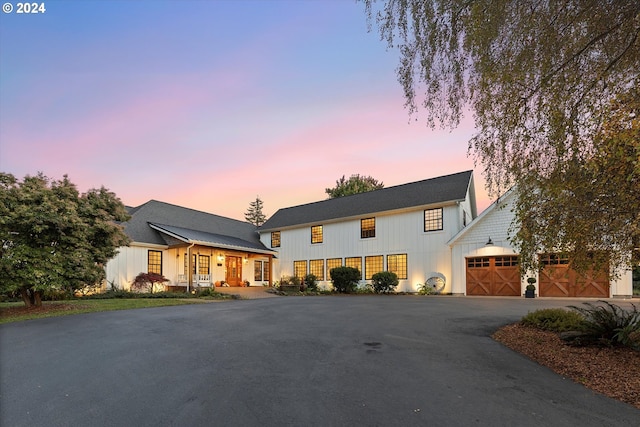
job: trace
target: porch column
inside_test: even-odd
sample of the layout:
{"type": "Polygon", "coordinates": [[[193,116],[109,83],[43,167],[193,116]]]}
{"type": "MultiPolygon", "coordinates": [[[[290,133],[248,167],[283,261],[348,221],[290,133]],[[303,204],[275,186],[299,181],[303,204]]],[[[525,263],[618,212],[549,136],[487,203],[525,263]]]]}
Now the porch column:
{"type": "Polygon", "coordinates": [[[190,291],[190,286],[192,282],[193,278],[193,267],[192,252],[191,252],[193,245],[192,245],[187,248],[188,265],[187,282],[187,293],[191,292],[190,291]]]}

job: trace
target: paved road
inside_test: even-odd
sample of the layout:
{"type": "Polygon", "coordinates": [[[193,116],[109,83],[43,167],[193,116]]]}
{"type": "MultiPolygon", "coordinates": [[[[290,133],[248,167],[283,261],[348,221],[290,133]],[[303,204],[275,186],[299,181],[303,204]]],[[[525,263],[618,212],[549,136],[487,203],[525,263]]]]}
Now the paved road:
{"type": "Polygon", "coordinates": [[[529,311],[540,307],[568,305],[576,300],[391,296],[339,296],[335,297],[285,297],[100,313],[37,320],[0,326],[0,425],[5,426],[486,426],[632,426],[640,423],[640,410],[605,397],[561,377],[491,340],[488,335],[499,326],[516,320],[529,311]]]}

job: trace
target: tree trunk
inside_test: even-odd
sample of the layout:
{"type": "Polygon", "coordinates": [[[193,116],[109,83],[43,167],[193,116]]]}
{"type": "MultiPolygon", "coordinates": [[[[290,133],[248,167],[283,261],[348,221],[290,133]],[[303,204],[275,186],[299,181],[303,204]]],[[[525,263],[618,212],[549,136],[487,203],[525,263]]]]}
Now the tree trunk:
{"type": "Polygon", "coordinates": [[[20,293],[23,301],[26,307],[29,308],[32,306],[32,303],[28,290],[23,288],[24,289],[20,289],[20,293]]]}
{"type": "Polygon", "coordinates": [[[41,291],[33,291],[33,300],[34,304],[36,307],[40,307],[42,306],[41,291]]]}

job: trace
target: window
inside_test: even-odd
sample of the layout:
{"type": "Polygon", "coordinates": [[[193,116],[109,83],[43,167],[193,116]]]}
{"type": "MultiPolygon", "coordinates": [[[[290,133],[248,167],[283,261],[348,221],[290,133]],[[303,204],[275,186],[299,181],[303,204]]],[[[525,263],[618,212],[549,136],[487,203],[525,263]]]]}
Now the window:
{"type": "Polygon", "coordinates": [[[294,261],[294,275],[299,278],[302,279],[307,275],[307,263],[304,259],[299,261],[294,261]]]}
{"type": "Polygon", "coordinates": [[[271,233],[271,247],[280,247],[281,243],[281,238],[280,231],[276,231],[271,233]]]}
{"type": "Polygon", "coordinates": [[[398,276],[398,279],[407,279],[407,254],[397,254],[393,255],[387,255],[387,270],[394,273],[398,276]]]}
{"type": "Polygon", "coordinates": [[[311,274],[315,275],[318,281],[323,281],[324,279],[324,262],[323,258],[318,260],[312,260],[309,262],[309,266],[310,274],[311,274]]]}
{"type": "Polygon", "coordinates": [[[361,257],[348,257],[350,258],[345,258],[345,266],[355,268],[362,272],[362,261],[361,257]]]}
{"type": "Polygon", "coordinates": [[[361,238],[371,238],[375,237],[375,218],[368,218],[364,219],[361,219],[361,238]]]}
{"type": "Polygon", "coordinates": [[[160,251],[148,250],[148,273],[154,273],[162,275],[162,252],[160,251]]]}
{"type": "Polygon", "coordinates": [[[199,255],[198,262],[198,273],[201,275],[209,275],[210,273],[210,257],[205,255],[199,255]]]}
{"type": "Polygon", "coordinates": [[[516,256],[498,256],[500,257],[495,257],[495,266],[498,267],[502,267],[517,266],[518,264],[518,257],[516,256]]]}
{"type": "Polygon", "coordinates": [[[490,261],[488,257],[479,257],[475,258],[468,258],[467,261],[467,267],[470,268],[476,268],[489,267],[490,263],[490,261]]]}
{"type": "Polygon", "coordinates": [[[183,270],[185,277],[188,273],[188,256],[185,252],[184,257],[184,268],[183,270]]]}
{"type": "Polygon", "coordinates": [[[258,261],[254,261],[254,281],[269,281],[269,261],[262,261],[256,260],[258,261]]]}
{"type": "Polygon", "coordinates": [[[326,262],[326,266],[327,272],[326,276],[329,281],[331,277],[330,273],[331,269],[342,266],[342,259],[340,258],[335,258],[331,259],[327,259],[326,262]]]}
{"type": "Polygon", "coordinates": [[[424,232],[443,230],[443,208],[435,208],[435,209],[424,210],[424,232]]]}
{"type": "Polygon", "coordinates": [[[568,256],[561,254],[545,254],[540,256],[543,265],[565,265],[569,263],[569,261],[568,256]]]}
{"type": "Polygon", "coordinates": [[[312,244],[321,243],[323,242],[323,228],[322,224],[317,226],[312,226],[311,229],[311,242],[312,244]]]}
{"type": "Polygon", "coordinates": [[[463,227],[466,227],[467,223],[467,215],[466,211],[463,211],[463,227]]]}
{"type": "Polygon", "coordinates": [[[383,264],[383,255],[377,256],[365,256],[365,279],[367,280],[371,279],[374,274],[380,272],[384,271],[383,264]]]}

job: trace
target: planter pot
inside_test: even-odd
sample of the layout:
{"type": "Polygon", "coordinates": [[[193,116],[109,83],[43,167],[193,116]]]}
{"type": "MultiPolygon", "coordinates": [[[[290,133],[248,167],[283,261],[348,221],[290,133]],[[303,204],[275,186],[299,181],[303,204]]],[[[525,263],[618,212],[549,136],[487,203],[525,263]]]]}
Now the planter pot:
{"type": "Polygon", "coordinates": [[[525,298],[535,298],[535,290],[525,290],[525,298]]]}

